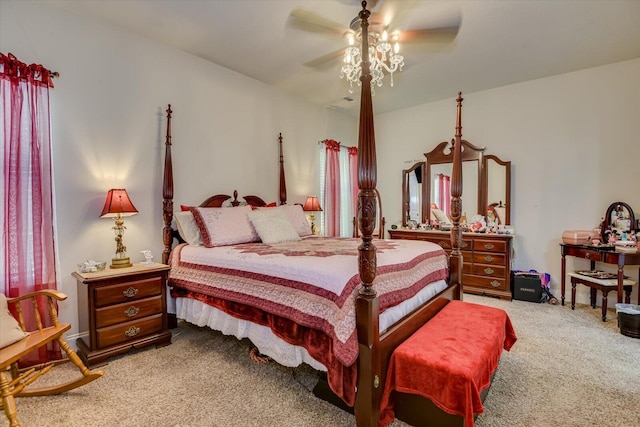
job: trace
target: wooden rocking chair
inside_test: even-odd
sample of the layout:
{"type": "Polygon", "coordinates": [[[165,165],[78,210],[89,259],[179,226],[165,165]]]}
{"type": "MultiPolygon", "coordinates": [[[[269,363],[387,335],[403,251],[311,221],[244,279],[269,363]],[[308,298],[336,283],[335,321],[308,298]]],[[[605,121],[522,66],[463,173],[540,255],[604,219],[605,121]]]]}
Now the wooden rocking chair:
{"type": "Polygon", "coordinates": [[[2,398],[2,405],[11,427],[15,427],[20,425],[17,418],[17,411],[14,397],[44,396],[63,393],[88,383],[102,376],[104,371],[90,371],[61,335],[71,328],[71,324],[59,324],[54,299],[60,301],[64,300],[68,297],[62,292],[51,290],[43,290],[24,295],[19,297],[6,299],[9,306],[14,306],[17,314],[17,321],[22,330],[26,330],[20,301],[30,299],[33,307],[37,330],[29,332],[27,336],[14,343],[0,349],[0,394],[2,398]],[[57,341],[61,349],[67,354],[68,358],[22,369],[18,368],[18,360],[29,353],[45,345],[53,340],[57,341]],[[69,361],[76,365],[83,375],[78,379],[52,386],[37,388],[27,386],[32,383],[54,367],[69,361]],[[52,324],[48,327],[44,326],[39,314],[37,296],[45,296],[47,302],[52,324]]]}

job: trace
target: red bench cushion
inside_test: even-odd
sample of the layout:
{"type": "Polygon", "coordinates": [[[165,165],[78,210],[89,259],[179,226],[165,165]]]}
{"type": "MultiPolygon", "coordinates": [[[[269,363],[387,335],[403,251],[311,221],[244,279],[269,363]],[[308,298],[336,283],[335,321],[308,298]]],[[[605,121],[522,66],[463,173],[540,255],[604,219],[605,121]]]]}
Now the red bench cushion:
{"type": "Polygon", "coordinates": [[[460,301],[452,301],[433,318],[418,330],[395,350],[391,359],[381,405],[381,418],[380,425],[384,426],[394,420],[393,403],[391,393],[394,389],[400,392],[420,395],[433,401],[439,408],[448,413],[465,417],[465,426],[474,426],[474,414],[479,414],[485,411],[479,394],[490,385],[491,376],[497,367],[503,348],[509,350],[517,339],[508,315],[504,310],[460,301]]]}

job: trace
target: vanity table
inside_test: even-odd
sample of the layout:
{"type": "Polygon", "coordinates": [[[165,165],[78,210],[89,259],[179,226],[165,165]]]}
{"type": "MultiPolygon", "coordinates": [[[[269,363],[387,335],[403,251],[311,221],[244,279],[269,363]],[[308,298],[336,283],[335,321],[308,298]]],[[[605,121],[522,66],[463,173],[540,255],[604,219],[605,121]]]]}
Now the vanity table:
{"type": "MultiPolygon", "coordinates": [[[[597,261],[608,264],[617,265],[617,302],[622,303],[624,291],[624,265],[640,265],[640,252],[632,253],[616,252],[612,247],[602,246],[574,245],[561,243],[561,254],[562,258],[561,265],[561,272],[562,276],[561,285],[561,301],[564,306],[565,298],[566,266],[566,256],[571,256],[586,259],[590,261],[590,269],[595,270],[597,261]]],[[[640,306],[640,292],[637,299],[640,306]]]]}
{"type": "MultiPolygon", "coordinates": [[[[461,245],[463,258],[463,292],[468,293],[498,297],[510,301],[512,297],[510,286],[512,241],[513,235],[501,234],[469,233],[463,232],[461,245]]],[[[434,242],[442,247],[449,255],[451,251],[450,232],[430,230],[392,229],[388,233],[392,239],[418,240],[434,242]]]]}

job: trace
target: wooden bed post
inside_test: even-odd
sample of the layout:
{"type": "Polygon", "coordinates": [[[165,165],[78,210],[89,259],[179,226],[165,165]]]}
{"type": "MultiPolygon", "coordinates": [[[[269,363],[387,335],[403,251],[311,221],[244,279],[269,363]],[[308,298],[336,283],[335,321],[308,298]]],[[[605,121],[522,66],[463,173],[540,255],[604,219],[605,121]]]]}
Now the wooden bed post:
{"type": "Polygon", "coordinates": [[[173,215],[173,177],[172,168],[171,145],[171,117],[172,112],[170,103],[168,104],[167,115],[167,125],[165,147],[165,158],[163,184],[163,220],[164,224],[163,231],[163,238],[164,248],[162,256],[162,264],[168,264],[173,237],[171,226],[173,215]]]}
{"type": "Polygon", "coordinates": [[[359,250],[358,267],[362,284],[356,302],[356,318],[359,346],[358,387],[355,404],[356,426],[361,427],[368,426],[373,427],[378,425],[382,390],[384,386],[381,371],[381,360],[377,345],[379,338],[379,302],[376,291],[373,287],[373,281],[376,275],[376,248],[372,241],[376,215],[376,203],[375,192],[377,177],[377,171],[371,85],[371,78],[368,50],[368,20],[370,13],[366,8],[366,1],[362,1],[362,9],[358,15],[361,21],[362,53],[361,98],[359,122],[358,153],[358,175],[359,195],[357,219],[362,241],[359,250]]]}
{"type": "Polygon", "coordinates": [[[283,153],[283,146],[282,144],[283,140],[282,133],[280,133],[278,138],[279,142],[279,161],[280,165],[279,178],[280,176],[279,183],[280,187],[279,189],[280,205],[285,205],[287,200],[286,187],[284,166],[283,153]]]}
{"type": "Polygon", "coordinates": [[[462,299],[462,267],[463,261],[460,249],[462,241],[460,222],[462,207],[462,202],[461,197],[463,188],[462,175],[462,163],[461,159],[462,153],[462,134],[461,113],[463,97],[459,91],[457,99],[456,131],[453,150],[453,163],[451,183],[451,218],[453,225],[451,236],[452,252],[450,256],[450,284],[455,283],[459,284],[457,299],[462,299]]]}

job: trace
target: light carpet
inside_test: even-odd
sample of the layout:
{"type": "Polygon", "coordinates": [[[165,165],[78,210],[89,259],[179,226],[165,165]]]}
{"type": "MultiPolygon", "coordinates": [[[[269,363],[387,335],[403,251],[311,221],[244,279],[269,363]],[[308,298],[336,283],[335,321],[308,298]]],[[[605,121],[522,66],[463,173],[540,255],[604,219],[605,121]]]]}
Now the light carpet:
{"type": "MultiPolygon", "coordinates": [[[[110,363],[103,367],[104,377],[83,387],[59,396],[17,399],[18,416],[23,426],[147,426],[162,427],[185,426],[351,426],[355,424],[353,416],[315,397],[312,393],[316,373],[306,366],[294,369],[282,367],[275,363],[261,364],[251,361],[248,355],[250,343],[181,322],[173,332],[173,345],[157,349],[149,348],[110,359],[110,363]]],[[[485,402],[485,413],[477,417],[476,426],[640,426],[640,340],[620,335],[614,310],[610,310],[607,322],[600,321],[600,310],[579,304],[574,312],[567,306],[540,304],[517,301],[508,302],[486,297],[465,295],[465,301],[498,307],[507,310],[519,338],[510,352],[504,352],[492,386],[485,402]]],[[[53,369],[46,381],[62,381],[76,373],[69,365],[53,369]]],[[[406,426],[401,421],[394,421],[393,427],[406,426]]],[[[2,415],[0,425],[9,425],[2,415]]]]}

